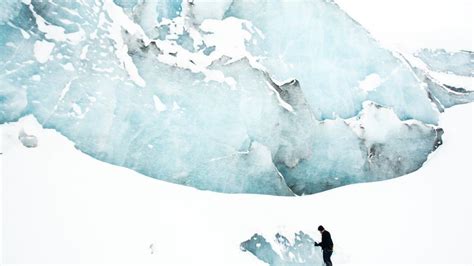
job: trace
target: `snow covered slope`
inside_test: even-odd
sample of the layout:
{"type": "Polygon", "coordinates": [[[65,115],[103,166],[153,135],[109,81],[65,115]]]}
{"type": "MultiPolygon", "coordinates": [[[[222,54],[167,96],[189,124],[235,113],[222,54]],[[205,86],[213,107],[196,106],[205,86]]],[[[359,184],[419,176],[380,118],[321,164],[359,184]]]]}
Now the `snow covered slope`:
{"type": "Polygon", "coordinates": [[[332,234],[336,245],[334,263],[373,263],[377,265],[384,263],[471,263],[472,202],[472,105],[455,106],[442,114],[440,124],[446,128],[445,143],[436,151],[419,171],[400,178],[381,182],[347,186],[309,196],[288,198],[258,195],[233,195],[202,191],[149,178],[127,169],[111,165],[92,158],[75,149],[72,143],[55,131],[41,128],[33,117],[28,116],[15,123],[1,125],[2,205],[3,213],[2,236],[3,254],[2,263],[153,263],[195,265],[262,265],[252,254],[239,250],[239,244],[258,232],[271,241],[278,232],[288,236],[301,230],[319,240],[316,226],[323,223],[332,234]],[[38,144],[37,148],[27,148],[17,139],[22,130],[28,135],[37,136],[38,144]]]}

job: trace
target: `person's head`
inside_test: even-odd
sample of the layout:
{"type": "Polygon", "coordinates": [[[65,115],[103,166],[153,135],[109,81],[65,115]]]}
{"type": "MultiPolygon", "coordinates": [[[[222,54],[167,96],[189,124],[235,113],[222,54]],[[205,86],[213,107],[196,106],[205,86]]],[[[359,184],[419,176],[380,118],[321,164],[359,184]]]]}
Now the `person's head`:
{"type": "Polygon", "coordinates": [[[321,233],[325,231],[324,227],[321,225],[318,226],[318,231],[321,233]]]}

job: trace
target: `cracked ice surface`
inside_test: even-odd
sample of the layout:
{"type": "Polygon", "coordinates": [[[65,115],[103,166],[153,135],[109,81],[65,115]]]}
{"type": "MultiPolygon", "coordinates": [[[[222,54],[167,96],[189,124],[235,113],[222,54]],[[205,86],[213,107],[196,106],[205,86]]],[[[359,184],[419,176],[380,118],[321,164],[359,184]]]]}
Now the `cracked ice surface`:
{"type": "Polygon", "coordinates": [[[54,128],[72,140],[77,148],[101,160],[130,168],[155,178],[203,189],[231,193],[253,193],[279,195],[311,194],[347,184],[387,179],[415,171],[441,143],[442,129],[436,126],[439,113],[451,105],[472,101],[472,94],[458,89],[455,94],[446,86],[437,84],[430,76],[412,66],[400,55],[384,49],[356,22],[331,1],[215,1],[84,0],[80,1],[2,1],[0,15],[0,60],[2,71],[0,78],[0,120],[3,124],[31,113],[46,127],[54,128]]]}

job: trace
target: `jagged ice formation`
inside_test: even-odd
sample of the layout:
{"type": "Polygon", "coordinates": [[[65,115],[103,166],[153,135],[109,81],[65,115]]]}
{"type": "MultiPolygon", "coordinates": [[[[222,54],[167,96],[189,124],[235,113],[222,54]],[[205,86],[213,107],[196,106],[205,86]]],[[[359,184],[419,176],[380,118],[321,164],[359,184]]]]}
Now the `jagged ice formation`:
{"type": "MultiPolygon", "coordinates": [[[[415,171],[441,143],[442,129],[437,126],[438,116],[446,107],[474,100],[472,92],[439,84],[425,72],[412,66],[404,57],[381,47],[363,27],[349,17],[332,1],[315,0],[306,2],[230,0],[210,2],[202,1],[92,0],[72,1],[50,0],[7,1],[0,3],[0,123],[13,121],[32,113],[45,127],[54,128],[72,140],[77,148],[101,160],[130,168],[155,178],[202,189],[231,193],[253,193],[279,195],[311,194],[347,184],[387,179],[415,171]]],[[[444,54],[454,70],[459,60],[444,54]]]]}

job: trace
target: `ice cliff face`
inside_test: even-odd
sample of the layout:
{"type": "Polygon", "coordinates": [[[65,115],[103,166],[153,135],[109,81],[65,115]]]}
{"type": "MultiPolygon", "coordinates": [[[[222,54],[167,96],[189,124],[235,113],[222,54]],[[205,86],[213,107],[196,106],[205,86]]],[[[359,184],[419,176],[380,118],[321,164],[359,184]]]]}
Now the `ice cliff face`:
{"type": "MultiPolygon", "coordinates": [[[[446,106],[473,101],[473,94],[469,91],[450,88],[433,80],[426,72],[410,65],[402,56],[384,49],[360,26],[330,1],[214,1],[84,0],[80,1],[38,0],[9,1],[1,2],[0,21],[0,119],[2,123],[13,121],[27,114],[34,114],[44,126],[56,129],[75,142],[79,149],[101,160],[130,168],[155,178],[203,189],[231,193],[256,193],[278,195],[311,194],[347,184],[393,178],[416,170],[441,143],[442,130],[436,126],[439,114],[446,106]]],[[[459,59],[448,60],[456,65],[459,59]]]]}

